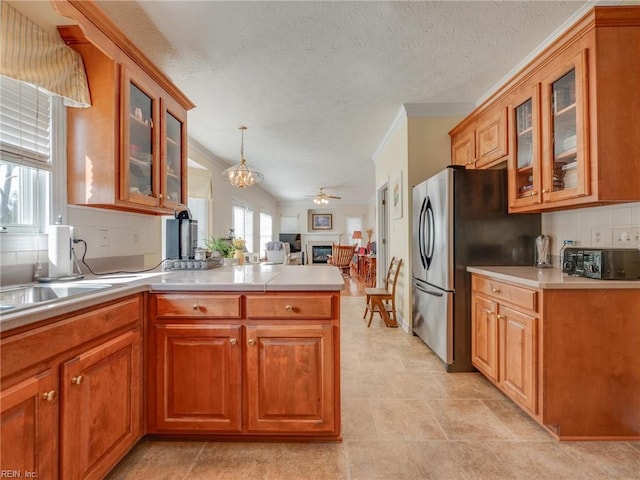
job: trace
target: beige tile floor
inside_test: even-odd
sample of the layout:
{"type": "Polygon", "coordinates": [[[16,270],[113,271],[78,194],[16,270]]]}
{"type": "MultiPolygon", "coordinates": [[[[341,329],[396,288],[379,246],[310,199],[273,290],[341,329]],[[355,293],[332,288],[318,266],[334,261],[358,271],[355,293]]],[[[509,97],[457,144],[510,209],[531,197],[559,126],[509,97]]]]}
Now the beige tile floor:
{"type": "Polygon", "coordinates": [[[640,479],[640,442],[557,442],[477,373],[446,373],[440,360],[416,337],[409,336],[399,329],[387,329],[377,315],[369,329],[362,318],[363,298],[344,296],[342,300],[342,398],[343,443],[258,443],[159,441],[142,441],[114,470],[107,479],[221,479],[317,480],[344,479],[358,480],[487,479],[576,479],[640,479]]]}

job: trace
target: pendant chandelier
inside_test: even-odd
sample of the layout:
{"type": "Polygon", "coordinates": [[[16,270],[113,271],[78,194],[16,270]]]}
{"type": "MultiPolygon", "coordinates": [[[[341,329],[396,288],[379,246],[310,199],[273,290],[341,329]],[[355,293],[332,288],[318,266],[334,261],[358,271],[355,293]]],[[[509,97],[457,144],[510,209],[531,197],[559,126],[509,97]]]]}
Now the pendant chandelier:
{"type": "Polygon", "coordinates": [[[251,169],[246,164],[243,153],[243,143],[244,131],[248,128],[242,124],[239,128],[241,132],[240,162],[236,165],[224,170],[221,175],[227,179],[233,186],[240,188],[250,187],[263,181],[264,177],[261,173],[251,169]]]}

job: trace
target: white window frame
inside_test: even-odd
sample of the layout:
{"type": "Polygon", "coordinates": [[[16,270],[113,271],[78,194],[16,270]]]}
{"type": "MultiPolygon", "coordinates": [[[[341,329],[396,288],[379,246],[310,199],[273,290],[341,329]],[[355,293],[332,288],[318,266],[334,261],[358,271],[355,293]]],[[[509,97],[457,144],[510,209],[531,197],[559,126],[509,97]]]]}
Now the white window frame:
{"type": "MultiPolygon", "coordinates": [[[[67,197],[66,158],[66,109],[60,96],[50,95],[49,128],[49,160],[31,161],[21,158],[21,154],[14,155],[3,155],[3,160],[25,167],[35,167],[36,171],[40,172],[37,187],[32,189],[33,195],[26,203],[33,201],[34,219],[32,225],[8,225],[3,229],[0,251],[4,252],[15,251],[23,251],[46,250],[47,238],[46,234],[48,225],[58,220],[62,223],[67,223],[67,197]]],[[[20,191],[23,192],[29,190],[30,186],[20,191]]],[[[3,82],[3,88],[7,88],[7,84],[3,82]]]]}
{"type": "Polygon", "coordinates": [[[246,205],[239,202],[233,201],[233,211],[232,209],[234,234],[236,238],[239,237],[244,238],[246,251],[253,252],[253,232],[254,210],[246,205]],[[242,225],[238,225],[238,216],[242,216],[242,225]]]}
{"type": "Polygon", "coordinates": [[[270,214],[264,212],[260,212],[260,224],[259,239],[260,237],[259,251],[262,252],[265,248],[266,243],[273,241],[273,216],[270,214]]]}

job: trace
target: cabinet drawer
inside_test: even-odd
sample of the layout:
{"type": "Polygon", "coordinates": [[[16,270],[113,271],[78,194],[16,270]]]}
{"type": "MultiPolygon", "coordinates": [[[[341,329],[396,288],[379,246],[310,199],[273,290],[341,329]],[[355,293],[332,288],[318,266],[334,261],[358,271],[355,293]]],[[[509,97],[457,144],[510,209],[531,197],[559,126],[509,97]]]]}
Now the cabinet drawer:
{"type": "Polygon", "coordinates": [[[195,294],[191,293],[182,295],[178,294],[155,294],[156,310],[157,317],[210,317],[241,318],[241,295],[235,294],[231,295],[195,294]]]}
{"type": "Polygon", "coordinates": [[[480,292],[499,300],[533,311],[537,311],[537,292],[526,288],[512,285],[484,277],[472,275],[472,287],[474,291],[480,292]]]}
{"type": "Polygon", "coordinates": [[[247,318],[252,319],[293,319],[298,318],[321,319],[332,319],[334,315],[333,308],[333,295],[324,294],[320,295],[302,294],[304,295],[247,295],[246,302],[247,318]]]}

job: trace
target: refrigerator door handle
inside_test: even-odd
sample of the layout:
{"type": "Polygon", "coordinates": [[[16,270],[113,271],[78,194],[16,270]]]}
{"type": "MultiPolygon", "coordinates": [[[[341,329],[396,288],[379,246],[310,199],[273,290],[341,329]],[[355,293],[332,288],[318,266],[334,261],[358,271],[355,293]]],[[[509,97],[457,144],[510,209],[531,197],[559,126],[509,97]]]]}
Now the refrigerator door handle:
{"type": "Polygon", "coordinates": [[[426,248],[426,255],[427,271],[432,263],[435,246],[435,237],[434,230],[435,224],[433,208],[431,203],[431,199],[427,197],[426,213],[427,223],[428,223],[426,231],[427,231],[426,248]]]}
{"type": "Polygon", "coordinates": [[[424,239],[425,231],[425,219],[427,198],[425,198],[422,203],[419,215],[418,240],[419,254],[420,258],[423,268],[427,269],[425,243],[424,239]]]}
{"type": "Polygon", "coordinates": [[[434,296],[440,297],[444,296],[444,293],[425,289],[421,284],[416,281],[414,281],[414,285],[416,289],[424,293],[434,296]]]}

